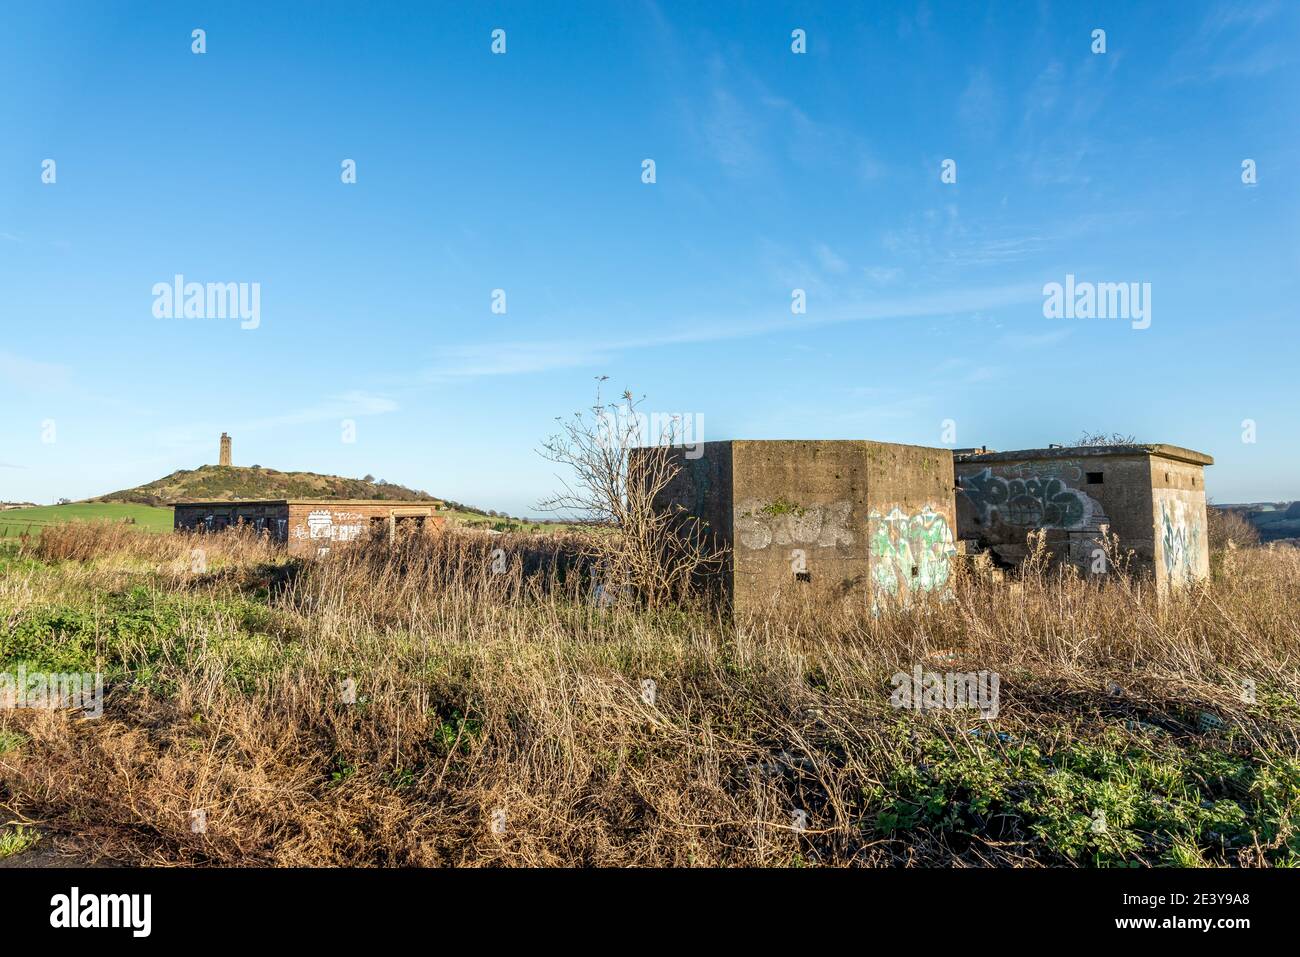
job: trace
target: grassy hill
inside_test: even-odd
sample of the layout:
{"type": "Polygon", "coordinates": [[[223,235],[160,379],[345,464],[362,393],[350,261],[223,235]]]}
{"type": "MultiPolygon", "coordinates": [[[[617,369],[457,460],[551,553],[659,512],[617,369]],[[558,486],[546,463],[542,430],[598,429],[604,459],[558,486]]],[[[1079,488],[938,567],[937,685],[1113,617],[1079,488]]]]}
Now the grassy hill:
{"type": "Polygon", "coordinates": [[[193,470],[179,470],[153,482],[93,498],[90,502],[129,503],[164,507],[183,501],[223,501],[241,499],[321,498],[326,499],[371,499],[401,501],[439,501],[429,493],[393,484],[305,472],[283,472],[268,468],[206,465],[193,470]]]}

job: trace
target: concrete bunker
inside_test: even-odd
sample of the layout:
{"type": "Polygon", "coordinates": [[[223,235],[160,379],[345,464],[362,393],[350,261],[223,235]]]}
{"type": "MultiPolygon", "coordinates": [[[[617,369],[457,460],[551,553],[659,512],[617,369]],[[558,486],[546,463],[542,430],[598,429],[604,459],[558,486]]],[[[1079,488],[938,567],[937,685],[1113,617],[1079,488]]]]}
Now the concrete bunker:
{"type": "Polygon", "coordinates": [[[1167,444],[1120,445],[1046,448],[1000,452],[984,449],[963,449],[955,452],[957,533],[969,553],[987,552],[1001,566],[1016,567],[1028,554],[1027,534],[1042,530],[1052,561],[1072,563],[1088,574],[1104,574],[1110,569],[1101,547],[1102,530],[1118,538],[1120,553],[1133,552],[1131,571],[1151,570],[1161,590],[1208,576],[1209,564],[1204,467],[1214,463],[1210,455],[1167,444]]]}
{"type": "Polygon", "coordinates": [[[760,605],[785,588],[814,584],[845,594],[858,594],[874,608],[889,601],[904,603],[921,594],[940,595],[947,593],[957,547],[953,462],[951,450],[859,440],[733,440],[666,450],[679,471],[654,502],[655,508],[683,512],[703,522],[715,542],[730,549],[729,563],[722,571],[724,590],[737,609],[760,605]]]}

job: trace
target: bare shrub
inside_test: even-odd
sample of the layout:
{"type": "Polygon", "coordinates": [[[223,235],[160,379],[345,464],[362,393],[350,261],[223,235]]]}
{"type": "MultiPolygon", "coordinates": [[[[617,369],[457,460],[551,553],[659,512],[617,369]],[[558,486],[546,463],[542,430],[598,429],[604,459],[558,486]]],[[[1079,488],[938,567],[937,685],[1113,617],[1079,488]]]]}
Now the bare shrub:
{"type": "Polygon", "coordinates": [[[261,576],[258,567],[284,564],[288,559],[282,548],[273,543],[267,534],[242,524],[217,533],[202,534],[194,532],[159,534],[121,523],[76,521],[45,527],[40,537],[25,540],[22,551],[46,562],[119,563],[126,561],[145,564],[174,580],[218,575],[261,576]]]}
{"type": "MultiPolygon", "coordinates": [[[[861,593],[794,592],[786,602],[724,616],[705,606],[590,605],[588,563],[605,554],[584,535],[534,536],[457,530],[359,542],[317,558],[293,559],[244,531],[209,536],[151,535],[118,525],[61,527],[0,570],[0,662],[106,672],[104,717],[80,722],[66,712],[0,709],[0,814],[81,838],[93,853],[132,863],[310,866],[541,865],[619,866],[1163,864],[1185,852],[1210,864],[1295,864],[1300,813],[1300,549],[1237,549],[1210,582],[1161,599],[1149,579],[1082,575],[1047,563],[1039,540],[1029,574],[999,576],[980,558],[952,579],[950,599],[872,612],[861,593]],[[999,673],[1001,702],[996,720],[942,710],[913,713],[891,706],[891,680],[916,667],[999,673]],[[1095,801],[1112,798],[1142,813],[1094,838],[1086,825],[1095,801]],[[187,561],[199,542],[215,571],[194,575],[187,561]],[[189,813],[205,810],[207,831],[192,832],[189,813]],[[806,812],[807,827],[791,826],[792,808],[806,812]],[[283,582],[265,588],[268,569],[284,572],[283,582]]],[[[618,528],[600,527],[592,536],[615,541],[618,528]]]]}
{"type": "Polygon", "coordinates": [[[1072,446],[1079,447],[1117,446],[1137,444],[1135,435],[1116,432],[1107,433],[1103,431],[1091,432],[1084,430],[1079,439],[1074,442],[1072,446]]]}
{"type": "MultiPolygon", "coordinates": [[[[1019,795],[1043,748],[1051,775],[1073,774],[1072,744],[1103,765],[1136,751],[1170,762],[1177,741],[1202,750],[1205,714],[1233,728],[1233,748],[1272,763],[1280,838],[1295,812],[1282,782],[1300,746],[1293,714],[1300,646],[1300,550],[1241,551],[1234,573],[1162,604],[1149,587],[1041,571],[1011,582],[958,575],[949,601],[872,615],[861,600],[799,600],[725,621],[704,611],[616,607],[599,614],[576,600],[586,571],[564,572],[568,543],[450,531],[381,547],[364,543],[304,562],[289,587],[256,601],[248,596],[259,553],[232,541],[229,557],[246,575],[204,579],[201,590],[153,568],[167,536],[118,538],[92,562],[34,566],[0,576],[0,618],[21,634],[53,615],[49,642],[62,649],[77,626],[90,629],[95,654],[112,675],[104,718],[79,723],[63,713],[0,711],[0,730],[13,742],[0,761],[0,803],[12,818],[87,836],[96,852],[132,862],[245,865],[822,865],[1062,863],[1064,851],[1020,825],[1019,795]],[[914,715],[889,707],[890,676],[914,666],[1000,672],[1002,704],[996,723],[943,712],[914,715]],[[943,810],[976,814],[959,828],[922,818],[898,834],[890,816],[943,794],[943,810]],[[1011,798],[975,790],[1007,760],[1011,798]],[[124,575],[148,593],[121,613],[124,575]],[[1242,678],[1258,684],[1260,705],[1242,701],[1242,678]],[[189,811],[206,810],[207,832],[190,831],[189,811]],[[807,830],[791,829],[790,808],[808,812],[807,830]]],[[[1273,840],[1269,833],[1236,846],[1208,837],[1201,852],[1222,863],[1261,863],[1273,840]]],[[[1060,783],[1049,802],[1086,817],[1088,799],[1060,783]]],[[[1158,862],[1163,844],[1149,835],[1126,860],[1158,862]]]]}
{"type": "Polygon", "coordinates": [[[1248,547],[1259,544],[1260,538],[1258,529],[1238,512],[1220,508],[1210,505],[1207,509],[1207,534],[1209,547],[1213,552],[1231,547],[1236,548],[1248,547]]]}
{"type": "Polygon", "coordinates": [[[629,390],[622,393],[623,404],[604,403],[598,386],[594,406],[587,412],[575,412],[541,447],[542,456],[570,470],[570,478],[561,478],[565,490],[539,504],[543,510],[570,513],[595,526],[585,545],[599,596],[605,600],[634,595],[652,607],[688,597],[704,572],[723,561],[723,552],[711,544],[695,518],[657,506],[659,497],[681,470],[671,448],[682,440],[673,423],[665,423],[660,436],[645,436],[642,426],[646,420],[639,410],[640,402],[629,390]]]}

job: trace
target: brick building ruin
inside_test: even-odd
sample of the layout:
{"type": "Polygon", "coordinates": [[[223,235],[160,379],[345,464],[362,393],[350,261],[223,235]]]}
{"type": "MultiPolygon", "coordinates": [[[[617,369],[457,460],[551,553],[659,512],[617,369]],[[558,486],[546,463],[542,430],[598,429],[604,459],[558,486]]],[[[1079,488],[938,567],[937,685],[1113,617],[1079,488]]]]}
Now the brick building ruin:
{"type": "Polygon", "coordinates": [[[226,501],[179,503],[174,506],[174,531],[217,532],[242,524],[267,535],[274,541],[286,544],[291,553],[316,554],[336,544],[354,541],[380,529],[392,536],[400,531],[442,528],[446,519],[436,514],[438,502],[398,502],[382,500],[334,500],[283,499],[259,501],[226,501]]]}

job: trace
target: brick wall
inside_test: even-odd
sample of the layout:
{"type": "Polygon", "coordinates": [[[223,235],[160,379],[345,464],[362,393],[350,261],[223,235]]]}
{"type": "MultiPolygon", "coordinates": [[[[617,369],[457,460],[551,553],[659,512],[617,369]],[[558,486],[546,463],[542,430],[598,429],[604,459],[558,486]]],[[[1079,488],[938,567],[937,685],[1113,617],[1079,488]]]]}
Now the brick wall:
{"type": "Polygon", "coordinates": [[[276,542],[288,541],[288,506],[281,503],[213,503],[194,505],[177,505],[174,509],[174,529],[194,531],[201,528],[207,532],[218,532],[242,523],[258,531],[264,531],[276,542]]]}
{"type": "Polygon", "coordinates": [[[301,554],[315,554],[338,545],[358,540],[380,526],[390,533],[417,529],[431,530],[444,528],[445,519],[437,514],[434,504],[393,502],[323,502],[237,503],[178,504],[174,510],[174,527],[177,531],[202,529],[207,532],[218,532],[242,523],[267,534],[275,541],[287,544],[291,551],[301,554]]]}
{"type": "Polygon", "coordinates": [[[432,504],[383,502],[379,503],[322,502],[310,503],[294,503],[288,506],[289,545],[292,552],[313,553],[362,538],[373,530],[386,529],[389,533],[411,529],[440,530],[446,523],[432,504]]]}

